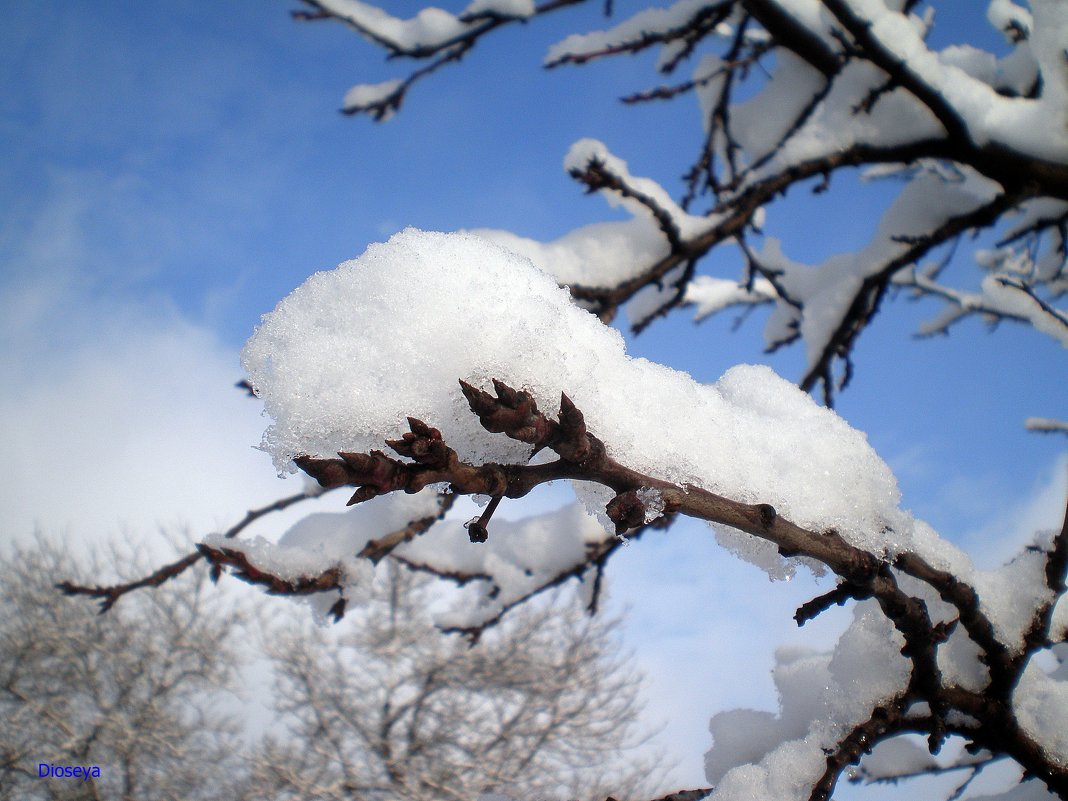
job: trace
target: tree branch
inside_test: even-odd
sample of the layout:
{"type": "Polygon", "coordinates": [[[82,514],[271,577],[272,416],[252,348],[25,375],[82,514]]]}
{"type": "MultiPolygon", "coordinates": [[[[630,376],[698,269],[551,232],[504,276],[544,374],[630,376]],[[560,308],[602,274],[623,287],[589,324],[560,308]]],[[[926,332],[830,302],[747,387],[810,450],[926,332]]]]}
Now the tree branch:
{"type": "MultiPolygon", "coordinates": [[[[55,584],[65,595],[85,595],[100,599],[100,614],[109,611],[121,597],[135,590],[148,587],[156,587],[179,575],[206,556],[203,552],[197,551],[188,554],[176,562],[166,565],[144,578],[127,583],[107,586],[91,585],[81,585],[68,580],[55,584]]],[[[226,531],[223,536],[233,539],[248,526],[263,516],[280,511],[303,501],[320,497],[324,493],[321,489],[313,488],[279,500],[258,509],[249,510],[243,519],[226,531]]],[[[213,580],[218,579],[218,571],[213,571],[213,580]]]]}
{"type": "MultiPolygon", "coordinates": [[[[541,483],[564,478],[598,483],[616,492],[605,511],[622,534],[648,515],[638,490],[656,490],[665,511],[732,527],[774,543],[783,556],[802,556],[822,562],[844,580],[837,589],[803,605],[796,616],[801,623],[833,604],[852,598],[872,598],[906,641],[901,653],[913,664],[907,689],[893,701],[874,709],[869,720],[840,742],[822,779],[813,788],[812,799],[828,799],[840,772],[876,743],[900,730],[906,706],[922,700],[931,711],[924,721],[932,753],[937,753],[947,735],[960,729],[948,723],[948,713],[955,709],[977,719],[980,725],[968,734],[991,751],[1009,753],[1056,793],[1068,786],[1068,771],[1042,758],[1039,746],[1021,729],[1011,710],[1011,692],[1027,659],[1013,654],[997,639],[992,624],[981,611],[975,590],[949,573],[934,569],[915,553],[901,553],[891,565],[845,541],[836,531],[809,531],[782,517],[769,504],[745,504],[691,485],[680,486],[630,469],[611,458],[604,444],[586,428],[582,414],[564,394],[557,420],[542,414],[529,394],[494,380],[495,395],[462,383],[470,407],[488,431],[556,452],[558,460],[536,465],[469,464],[461,461],[436,429],[410,417],[410,432],[387,444],[412,462],[398,461],[379,452],[341,455],[341,459],[298,458],[299,466],[326,486],[345,484],[359,486],[355,499],[385,491],[414,491],[430,483],[447,483],[455,493],[521,497],[541,483]],[[923,600],[902,591],[892,570],[897,569],[929,585],[958,611],[960,623],[982,650],[991,675],[990,684],[979,693],[946,686],[938,665],[937,649],[949,636],[956,622],[933,624],[923,600]]],[[[1063,593],[1068,559],[1068,522],[1047,559],[1047,580],[1055,592],[1063,593]]],[[[1035,630],[1048,629],[1051,604],[1037,612],[1035,630]]],[[[584,570],[585,564],[556,576],[548,587],[584,570]]],[[[475,637],[500,617],[481,626],[458,630],[475,637]]],[[[1049,638],[1036,632],[1027,654],[1049,638]]]]}

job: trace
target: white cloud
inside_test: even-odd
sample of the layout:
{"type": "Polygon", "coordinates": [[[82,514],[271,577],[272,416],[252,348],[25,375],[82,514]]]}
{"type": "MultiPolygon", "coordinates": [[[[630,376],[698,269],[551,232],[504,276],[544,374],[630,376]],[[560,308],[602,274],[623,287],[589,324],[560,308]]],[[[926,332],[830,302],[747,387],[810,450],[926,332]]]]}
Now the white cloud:
{"type": "Polygon", "coordinates": [[[95,538],[125,530],[138,537],[152,538],[159,527],[189,526],[195,532],[231,524],[249,507],[300,488],[296,482],[279,483],[265,454],[252,450],[262,428],[257,404],[232,387],[240,374],[235,353],[219,344],[208,332],[165,313],[154,318],[145,313],[82,328],[80,346],[59,351],[47,347],[22,353],[34,363],[0,391],[0,411],[6,455],[0,476],[6,536],[22,536],[37,527],[77,538],[95,538]]]}
{"type": "MultiPolygon", "coordinates": [[[[1041,474],[1026,497],[1019,502],[1003,508],[982,526],[966,534],[961,540],[962,546],[972,557],[977,566],[984,569],[992,569],[1008,561],[1033,540],[1037,531],[1058,530],[1064,521],[1066,493],[1068,489],[1068,451],[1059,455],[1041,474]]],[[[982,495],[982,487],[972,494],[982,495]]]]}
{"type": "Polygon", "coordinates": [[[247,509],[301,489],[298,481],[279,482],[266,455],[253,449],[263,429],[259,403],[233,387],[242,376],[235,348],[220,342],[212,332],[182,317],[165,297],[124,293],[102,277],[95,263],[108,255],[87,244],[87,204],[78,196],[80,181],[64,182],[23,230],[2,243],[10,269],[0,284],[0,443],[0,513],[5,523],[0,540],[28,537],[37,528],[78,541],[95,541],[121,533],[135,539],[162,542],[158,528],[189,528],[191,538],[234,523],[247,509]]]}

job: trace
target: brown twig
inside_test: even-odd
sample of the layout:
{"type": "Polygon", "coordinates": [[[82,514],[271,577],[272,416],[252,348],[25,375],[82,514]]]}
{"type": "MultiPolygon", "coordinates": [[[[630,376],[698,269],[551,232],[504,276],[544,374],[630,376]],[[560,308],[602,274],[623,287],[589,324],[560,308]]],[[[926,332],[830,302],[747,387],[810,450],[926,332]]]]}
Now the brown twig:
{"type": "MultiPolygon", "coordinates": [[[[203,552],[195,551],[143,578],[128,583],[106,586],[77,584],[70,581],[62,581],[55,586],[67,595],[83,595],[100,599],[100,613],[104,613],[111,609],[120,598],[135,590],[147,587],[156,587],[176,577],[205,557],[203,552]]],[[[280,499],[266,506],[248,511],[244,518],[225,532],[224,537],[232,539],[252,523],[265,515],[280,511],[300,502],[320,497],[324,492],[318,489],[309,489],[297,494],[280,499]]],[[[218,579],[218,569],[213,571],[213,579],[218,579]]]]}

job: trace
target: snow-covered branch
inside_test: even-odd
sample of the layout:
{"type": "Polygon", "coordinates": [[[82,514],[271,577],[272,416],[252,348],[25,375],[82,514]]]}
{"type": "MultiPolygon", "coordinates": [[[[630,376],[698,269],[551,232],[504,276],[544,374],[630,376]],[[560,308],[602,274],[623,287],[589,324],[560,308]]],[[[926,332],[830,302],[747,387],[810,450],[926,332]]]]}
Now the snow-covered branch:
{"type": "Polygon", "coordinates": [[[460,13],[455,15],[436,7],[423,8],[412,18],[401,19],[378,7],[360,0],[302,0],[312,11],[293,11],[293,18],[304,21],[333,20],[345,24],[370,41],[386,50],[391,58],[406,58],[428,61],[426,65],[412,71],[407,77],[374,84],[357,84],[346,93],[341,110],[345,115],[368,114],[378,121],[388,120],[401,106],[410,88],[418,81],[448,64],[459,62],[480,38],[500,27],[582,2],[586,0],[550,0],[538,6],[531,0],[474,0],[460,13]]]}
{"type": "MultiPolygon", "coordinates": [[[[576,577],[596,596],[600,572],[621,538],[680,515],[708,522],[724,545],[776,576],[802,565],[835,574],[839,586],[797,609],[801,624],[835,604],[854,603],[854,620],[831,656],[809,659],[802,670],[820,704],[745,728],[712,722],[716,743],[707,772],[722,801],[753,796],[826,799],[849,767],[878,744],[906,734],[924,733],[933,754],[951,737],[965,738],[970,748],[1010,757],[1052,792],[1068,798],[1068,741],[1058,723],[1068,714],[1063,682],[1034,658],[1067,639],[1068,518],[1000,571],[978,572],[966,556],[900,507],[895,479],[861,434],[765,367],[735,367],[712,386],[625,353],[621,336],[573,303],[571,294],[521,256],[470,234],[428,234],[409,229],[332,272],[315,274],[267,316],[242,353],[250,383],[274,420],[263,441],[281,470],[302,469],[326,488],[351,487],[359,518],[296,525],[279,543],[218,535],[201,543],[202,556],[275,593],[311,596],[318,612],[335,616],[366,603],[377,565],[387,557],[474,589],[437,625],[475,638],[505,622],[533,596],[576,577]],[[528,521],[495,521],[499,506],[553,481],[571,481],[582,503],[528,521]],[[489,498],[484,512],[466,525],[441,518],[452,496],[489,498]]],[[[675,213],[653,187],[616,168],[643,196],[626,189],[624,201],[675,213]]],[[[761,253],[762,269],[785,275],[769,253],[761,253]]]]}
{"type": "MultiPolygon", "coordinates": [[[[757,795],[826,799],[847,769],[878,744],[906,734],[924,733],[933,754],[951,737],[965,738],[970,748],[1010,757],[1062,798],[1068,796],[1068,741],[1050,721],[1067,712],[1062,685],[1032,659],[1068,637],[1068,609],[1063,602],[1068,565],[1068,519],[999,572],[978,572],[966,556],[899,507],[895,480],[866,442],[833,413],[763,368],[735,368],[712,387],[627,356],[616,336],[529,263],[472,235],[426,234],[409,229],[335,271],[315,275],[267,316],[243,354],[251,383],[275,420],[264,441],[283,470],[292,462],[326,487],[353,487],[352,504],[376,503],[400,492],[411,499],[404,519],[416,519],[431,490],[491,499],[483,514],[465,527],[436,522],[414,538],[398,537],[389,555],[438,575],[487,588],[439,624],[478,636],[542,588],[587,576],[612,553],[611,541],[673,514],[709,522],[723,543],[773,574],[799,563],[836,574],[839,586],[796,611],[801,624],[835,604],[855,602],[855,619],[830,658],[806,666],[823,705],[797,717],[791,712],[769,730],[712,725],[716,741],[707,772],[722,800],[757,795]],[[492,518],[499,505],[561,479],[572,482],[591,517],[543,522],[534,532],[492,518]],[[731,738],[748,737],[742,761],[731,738]],[[401,431],[405,408],[418,412],[401,431]]],[[[371,559],[354,559],[374,534],[364,527],[336,541],[286,536],[278,546],[249,541],[226,544],[239,555],[226,558],[273,591],[303,593],[296,576],[320,576],[350,604],[367,592],[371,559]]]]}
{"type": "Polygon", "coordinates": [[[908,287],[914,297],[934,297],[946,303],[945,310],[920,328],[920,335],[945,334],[953,324],[972,315],[978,315],[992,324],[1006,319],[1024,322],[1068,347],[1068,312],[1054,305],[1068,290],[1068,274],[1065,244],[1068,213],[1063,202],[1033,202],[1022,208],[1021,217],[994,250],[978,251],[976,261],[987,272],[978,292],[961,291],[938,282],[938,276],[946,262],[921,267],[913,266],[894,275],[894,285],[908,287]]]}
{"type": "MultiPolygon", "coordinates": [[[[318,613],[338,617],[372,602],[377,577],[401,564],[458,584],[462,602],[434,620],[439,629],[491,637],[529,608],[531,599],[575,579],[595,609],[604,567],[622,543],[682,516],[707,523],[723,546],[778,578],[804,567],[838,582],[795,610],[800,625],[837,605],[852,605],[853,620],[829,653],[784,648],[774,674],[783,701],[778,714],[736,710],[715,715],[706,769],[715,801],[767,798],[826,800],[858,761],[872,778],[929,772],[945,742],[959,739],[969,755],[949,764],[968,770],[1005,758],[1017,762],[1035,795],[1068,799],[1068,592],[1068,509],[1060,530],[1041,533],[1008,564],[987,572],[904,508],[894,475],[864,437],[828,407],[849,379],[857,340],[897,289],[946,304],[922,333],[944,333],[965,316],[1020,322],[1068,346],[1068,84],[1065,71],[1068,12],[1062,0],[991,1],[987,20],[1008,38],[1001,57],[967,44],[931,46],[936,16],[911,0],[682,0],[556,44],[545,61],[556,68],[659,47],[658,69],[667,75],[694,61],[690,79],[631,97],[642,101],[695,95],[705,124],[700,150],[686,167],[681,199],[594,139],[572,144],[563,167],[583,188],[628,211],[630,219],[578,228],[549,243],[501,230],[439,235],[408,229],[332,271],[315,274],[267,315],[241,354],[250,385],[272,421],[261,442],[280,473],[303,471],[328,489],[351,487],[351,513],[301,521],[276,543],[236,535],[262,514],[316,495],[310,491],[253,512],[228,532],[204,538],[197,553],[134,582],[111,588],[66,584],[66,592],[100,597],[105,609],[135,588],[162,584],[201,558],[273,593],[306,597],[318,613]],[[764,334],[769,350],[801,342],[807,359],[797,386],[764,367],[740,365],[710,384],[626,353],[623,336],[606,325],[623,309],[637,331],[677,309],[694,306],[699,320],[733,307],[771,306],[764,334]],[[777,204],[787,193],[838,191],[852,176],[900,183],[862,247],[805,262],[792,258],[777,204]],[[549,482],[571,482],[577,503],[525,520],[502,520],[497,510],[549,482]],[[978,288],[955,285],[947,266],[975,233],[997,242],[977,251],[978,288]],[[723,246],[736,246],[745,258],[741,276],[714,274],[709,256],[723,246]],[[445,514],[461,494],[485,506],[467,525],[445,514]],[[827,405],[808,396],[819,385],[827,405]]],[[[344,110],[384,119],[398,109],[413,83],[462,58],[485,34],[583,1],[476,0],[458,14],[428,7],[403,20],[361,0],[306,0],[305,18],[340,20],[395,58],[416,63],[407,76],[350,91],[344,110]]],[[[511,743],[504,733],[483,745],[459,747],[460,769],[419,779],[431,798],[458,797],[463,769],[511,743]]],[[[303,754],[335,791],[352,793],[350,769],[335,738],[303,754]]],[[[412,712],[405,741],[420,743],[415,711],[440,687],[436,672],[413,696],[385,703],[380,730],[412,712]]],[[[386,771],[373,789],[387,793],[397,744],[357,722],[354,735],[370,746],[386,771]]],[[[296,756],[284,781],[317,793],[296,756]]],[[[1032,430],[1064,431],[1058,420],[1032,419],[1032,430]]]]}
{"type": "Polygon", "coordinates": [[[1068,434],[1068,421],[1066,421],[1050,418],[1041,418],[1033,417],[1026,419],[1025,424],[1027,429],[1032,431],[1047,432],[1058,432],[1068,434]]]}
{"type": "Polygon", "coordinates": [[[937,753],[948,735],[966,736],[975,745],[1009,755],[1063,797],[1068,791],[1068,768],[1050,764],[1041,736],[1019,720],[1012,704],[1032,654],[1065,636],[1054,632],[1054,606],[1064,594],[1068,560],[1068,510],[1061,533],[1042,551],[1047,592],[1033,611],[1022,650],[1002,641],[992,619],[983,611],[977,590],[959,577],[931,566],[915,549],[885,560],[849,543],[834,530],[808,531],[780,517],[771,505],[738,503],[691,485],[677,486],[632,471],[610,458],[603,443],[586,430],[582,415],[564,395],[558,421],[541,414],[529,395],[496,382],[496,398],[466,385],[465,396],[485,429],[557,453],[559,460],[537,465],[463,464],[441,439],[440,432],[412,419],[410,433],[387,444],[413,462],[402,462],[380,454],[341,454],[341,459],[300,458],[297,464],[329,488],[342,484],[357,486],[354,502],[397,490],[417,491],[428,483],[446,483],[455,493],[519,497],[545,481],[567,478],[603,484],[615,493],[604,510],[620,535],[664,513],[678,513],[725,525],[769,541],[785,556],[810,558],[827,566],[844,579],[837,600],[873,598],[904,644],[900,651],[911,663],[908,679],[890,699],[880,698],[868,717],[839,739],[822,775],[813,785],[809,798],[826,801],[846,766],[854,764],[878,742],[906,732],[927,732],[932,753],[937,753]],[[990,680],[977,691],[947,679],[939,663],[938,648],[949,640],[959,624],[979,649],[990,680]],[[936,596],[955,609],[952,617],[935,623],[927,609],[936,596]],[[928,590],[914,594],[903,591],[891,565],[903,575],[919,580],[928,590]],[[908,714],[918,702],[927,705],[928,715],[908,714]]]}
{"type": "MultiPolygon", "coordinates": [[[[781,0],[680,0],[667,8],[646,8],[604,30],[572,35],[549,49],[545,66],[582,64],[609,56],[659,48],[658,69],[671,74],[689,59],[695,62],[690,81],[633,94],[629,102],[697,94],[705,124],[705,143],[689,168],[683,202],[675,207],[661,187],[646,192],[604,145],[576,145],[564,167],[587,187],[629,205],[636,216],[626,235],[615,237],[611,254],[600,248],[595,283],[576,274],[571,258],[547,259],[591,238],[593,231],[579,230],[556,242],[541,244],[499,231],[493,238],[525,245],[524,252],[571,290],[578,302],[608,320],[626,304],[635,330],[688,303],[689,283],[726,277],[700,274],[704,258],[718,247],[777,230],[775,199],[818,177],[826,190],[833,175],[857,167],[892,173],[904,186],[867,247],[810,265],[792,262],[775,295],[761,298],[775,306],[764,335],[770,349],[803,339],[808,357],[801,387],[822,386],[827,401],[850,379],[854,344],[882,306],[888,286],[899,283],[947,302],[946,311],[923,329],[923,333],[946,332],[954,322],[973,313],[1025,323],[1061,340],[1064,335],[1064,204],[1068,199],[1068,87],[1063,74],[1063,42],[1068,36],[1068,14],[1055,0],[1033,0],[1030,12],[1005,0],[989,3],[988,22],[1004,34],[1012,51],[999,57],[968,44],[932,49],[927,40],[938,20],[937,4],[921,13],[918,3],[846,0],[800,3],[781,0]],[[963,233],[1001,231],[1015,258],[1026,252],[1043,270],[1033,280],[992,278],[980,294],[935,282],[919,265],[963,233]],[[1006,215],[1019,211],[1032,221],[1005,233],[1006,215]],[[705,215],[685,213],[703,194],[712,200],[705,215]],[[920,211],[905,214],[921,197],[927,200],[920,211]],[[768,216],[768,227],[753,221],[768,216]]],[[[437,9],[425,9],[413,19],[378,21],[368,5],[352,2],[352,7],[328,4],[322,15],[343,19],[392,55],[437,59],[405,79],[362,90],[351,108],[381,115],[396,108],[410,82],[451,59],[485,33],[520,15],[504,13],[470,22],[437,9]],[[430,17],[441,20],[433,35],[425,33],[430,17]]],[[[558,6],[532,8],[531,17],[558,6]]]]}

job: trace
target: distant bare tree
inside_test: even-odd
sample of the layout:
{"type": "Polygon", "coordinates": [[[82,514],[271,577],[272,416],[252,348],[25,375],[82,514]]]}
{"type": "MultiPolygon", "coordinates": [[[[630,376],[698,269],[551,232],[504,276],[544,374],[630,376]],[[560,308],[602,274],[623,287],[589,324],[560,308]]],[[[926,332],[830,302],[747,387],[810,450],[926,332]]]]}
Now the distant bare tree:
{"type": "Polygon", "coordinates": [[[285,724],[278,735],[268,738],[254,761],[250,800],[340,799],[426,801],[472,801],[485,791],[506,790],[531,797],[604,798],[611,792],[638,791],[652,771],[647,763],[619,758],[627,746],[638,743],[639,680],[624,660],[611,633],[612,621],[587,615],[576,604],[523,608],[471,646],[466,638],[442,636],[431,619],[432,579],[388,560],[381,568],[387,579],[376,586],[369,602],[347,615],[341,631],[308,628],[306,616],[277,628],[268,646],[277,672],[277,708],[285,724]]]}
{"type": "MultiPolygon", "coordinates": [[[[143,593],[104,618],[88,600],[63,597],[54,583],[82,572],[65,547],[40,538],[33,546],[13,548],[0,556],[0,800],[33,801],[40,799],[99,799],[196,801],[223,797],[242,766],[235,758],[242,743],[233,720],[218,711],[218,692],[236,679],[238,658],[229,641],[244,617],[232,608],[217,617],[205,613],[205,598],[219,602],[219,595],[204,593],[207,571],[190,571],[182,579],[154,593],[143,593]],[[41,777],[40,764],[89,768],[89,777],[41,777]]],[[[129,563],[130,551],[115,551],[115,558],[129,563]]],[[[101,575],[99,566],[89,565],[84,572],[101,575]]]]}

